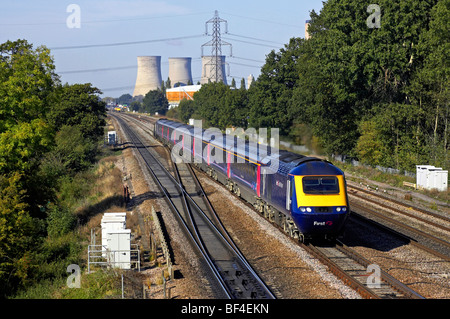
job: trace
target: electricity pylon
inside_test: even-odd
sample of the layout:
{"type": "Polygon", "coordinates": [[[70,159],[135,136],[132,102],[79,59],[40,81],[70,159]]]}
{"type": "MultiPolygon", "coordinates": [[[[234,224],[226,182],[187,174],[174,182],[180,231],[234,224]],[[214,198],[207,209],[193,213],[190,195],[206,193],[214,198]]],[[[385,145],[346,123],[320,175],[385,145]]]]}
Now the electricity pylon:
{"type": "Polygon", "coordinates": [[[202,45],[202,57],[204,56],[203,51],[204,46],[212,46],[211,55],[211,60],[205,65],[209,65],[211,71],[208,76],[210,80],[217,82],[221,81],[226,75],[225,74],[221,74],[223,69],[222,50],[222,45],[226,45],[230,46],[230,56],[232,56],[232,45],[226,41],[222,41],[221,36],[221,23],[224,23],[225,27],[225,34],[229,33],[228,32],[228,24],[226,20],[220,18],[217,9],[213,18],[209,20],[205,23],[205,35],[211,35],[212,35],[212,39],[206,43],[202,45]],[[208,32],[208,25],[212,23],[212,33],[210,34],[208,32]]]}

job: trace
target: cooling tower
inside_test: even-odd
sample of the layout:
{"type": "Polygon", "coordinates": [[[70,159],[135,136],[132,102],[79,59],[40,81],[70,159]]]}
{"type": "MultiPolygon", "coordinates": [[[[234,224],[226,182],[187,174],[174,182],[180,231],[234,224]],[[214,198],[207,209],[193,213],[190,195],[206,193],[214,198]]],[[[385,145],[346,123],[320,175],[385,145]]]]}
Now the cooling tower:
{"type": "Polygon", "coordinates": [[[169,79],[173,88],[179,82],[180,86],[191,85],[193,84],[191,69],[191,64],[192,58],[188,57],[180,57],[176,58],[169,58],[169,79]]]}
{"type": "Polygon", "coordinates": [[[144,96],[151,90],[156,90],[161,88],[162,79],[161,70],[161,56],[137,56],[137,64],[138,66],[136,83],[133,95],[133,97],[141,95],[144,96]]]}
{"type": "MultiPolygon", "coordinates": [[[[216,82],[216,75],[214,71],[216,65],[215,60],[215,56],[202,56],[202,71],[201,84],[205,84],[209,82],[216,82]]],[[[225,68],[225,56],[219,56],[218,58],[219,60],[217,64],[219,65],[218,74],[218,82],[222,82],[225,84],[227,84],[225,68]]]]}

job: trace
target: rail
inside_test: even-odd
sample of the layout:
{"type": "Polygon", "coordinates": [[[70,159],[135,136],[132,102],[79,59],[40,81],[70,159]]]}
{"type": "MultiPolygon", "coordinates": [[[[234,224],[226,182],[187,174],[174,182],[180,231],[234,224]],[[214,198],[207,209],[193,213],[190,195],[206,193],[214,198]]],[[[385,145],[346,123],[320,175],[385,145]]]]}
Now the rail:
{"type": "Polygon", "coordinates": [[[371,263],[354,251],[339,242],[334,246],[327,246],[323,247],[310,244],[302,246],[309,252],[317,258],[323,263],[329,267],[330,271],[359,293],[363,298],[370,299],[425,299],[419,294],[391,276],[381,269],[377,269],[372,273],[371,263]]]}
{"type": "MultiPolygon", "coordinates": [[[[371,285],[368,281],[369,276],[368,271],[370,263],[351,249],[342,244],[338,244],[327,247],[319,247],[311,245],[301,245],[303,247],[322,262],[330,267],[330,270],[334,273],[350,286],[360,293],[365,298],[397,298],[424,299],[421,295],[403,284],[379,268],[379,277],[374,277],[380,282],[371,285]]],[[[209,222],[216,224],[217,229],[222,226],[213,221],[214,217],[208,217],[209,222]]],[[[183,184],[179,179],[179,185],[183,184]]],[[[199,199],[204,195],[200,194],[199,199]]],[[[190,165],[186,165],[190,170],[190,165]]]]}
{"type": "Polygon", "coordinates": [[[118,121],[142,157],[154,179],[158,186],[164,194],[167,201],[183,226],[191,241],[195,245],[207,264],[214,277],[228,298],[275,298],[269,289],[251,268],[245,259],[241,258],[240,253],[234,252],[232,246],[210,220],[198,205],[184,189],[183,187],[151,153],[147,149],[137,135],[132,131],[121,117],[114,116],[118,121]],[[258,289],[246,293],[236,286],[237,281],[245,288],[249,286],[249,283],[257,283],[258,289]],[[229,266],[230,254],[233,261],[233,265],[229,266]],[[232,279],[228,276],[233,276],[236,280],[232,279]],[[221,259],[226,257],[226,261],[221,259]]]}

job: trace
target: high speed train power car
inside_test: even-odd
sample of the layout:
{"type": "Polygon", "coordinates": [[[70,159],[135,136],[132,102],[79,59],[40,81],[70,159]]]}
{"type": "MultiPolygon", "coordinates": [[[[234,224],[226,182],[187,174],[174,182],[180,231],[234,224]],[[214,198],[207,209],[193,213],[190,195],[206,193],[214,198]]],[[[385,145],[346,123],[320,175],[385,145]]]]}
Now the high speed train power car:
{"type": "Polygon", "coordinates": [[[154,136],[172,149],[172,154],[182,155],[184,160],[193,164],[224,185],[231,191],[251,204],[270,221],[280,226],[291,236],[300,239],[321,237],[333,239],[341,234],[350,212],[346,189],[346,182],[344,173],[330,162],[318,158],[308,157],[246,141],[235,136],[224,135],[219,131],[204,130],[200,128],[160,118],[155,124],[154,136]]]}

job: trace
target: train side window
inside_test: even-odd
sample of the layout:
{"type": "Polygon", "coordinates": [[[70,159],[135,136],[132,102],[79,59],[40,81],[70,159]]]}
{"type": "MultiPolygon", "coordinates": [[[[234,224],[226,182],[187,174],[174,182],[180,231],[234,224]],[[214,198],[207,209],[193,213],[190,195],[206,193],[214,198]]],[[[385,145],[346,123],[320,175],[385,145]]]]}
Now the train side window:
{"type": "Polygon", "coordinates": [[[291,183],[290,179],[288,177],[288,183],[290,187],[289,186],[290,190],[290,197],[291,199],[294,193],[294,183],[291,183]]]}

